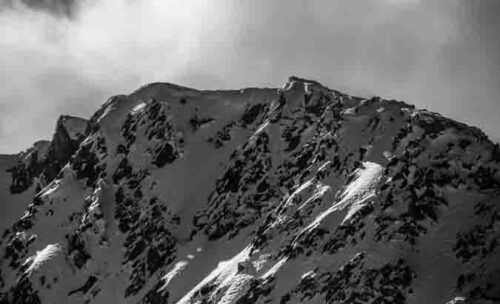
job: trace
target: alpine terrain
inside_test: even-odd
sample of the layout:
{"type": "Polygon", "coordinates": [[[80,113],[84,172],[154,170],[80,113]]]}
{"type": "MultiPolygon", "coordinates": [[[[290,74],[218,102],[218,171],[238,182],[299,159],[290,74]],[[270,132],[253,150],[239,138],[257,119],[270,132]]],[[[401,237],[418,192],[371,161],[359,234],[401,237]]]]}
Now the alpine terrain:
{"type": "Polygon", "coordinates": [[[113,96],[89,119],[61,115],[51,141],[39,141],[21,154],[0,156],[0,304],[11,303],[137,303],[141,304],[236,303],[396,303],[431,304],[500,303],[500,147],[475,128],[399,101],[349,96],[310,80],[291,77],[282,88],[254,88],[214,91],[198,90],[165,83],[148,84],[129,95],[113,96]]]}

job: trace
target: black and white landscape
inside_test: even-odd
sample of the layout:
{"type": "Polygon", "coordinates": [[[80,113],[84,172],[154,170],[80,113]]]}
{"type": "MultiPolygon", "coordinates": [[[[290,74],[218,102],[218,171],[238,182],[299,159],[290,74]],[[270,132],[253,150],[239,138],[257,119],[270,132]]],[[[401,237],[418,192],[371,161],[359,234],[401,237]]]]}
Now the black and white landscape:
{"type": "MultiPolygon", "coordinates": [[[[242,69],[219,88],[199,89],[163,81],[126,89],[129,94],[111,96],[106,100],[89,100],[116,86],[107,83],[85,96],[84,86],[67,86],[56,70],[23,80],[32,85],[19,88],[16,76],[40,72],[38,63],[28,68],[30,60],[13,74],[0,71],[6,89],[0,88],[0,116],[6,122],[50,118],[46,105],[62,106],[61,96],[79,104],[52,122],[52,137],[33,141],[27,149],[14,154],[11,150],[35,132],[28,128],[15,128],[16,136],[0,133],[3,153],[0,157],[0,304],[84,303],[89,304],[133,303],[144,304],[236,304],[253,303],[500,304],[500,146],[495,140],[499,132],[484,133],[476,124],[498,126],[498,122],[479,112],[467,116],[467,106],[499,110],[500,97],[474,100],[467,95],[482,91],[490,98],[499,88],[474,78],[481,73],[464,76],[470,84],[455,87],[445,80],[432,86],[440,99],[453,89],[458,109],[453,116],[436,113],[440,103],[432,98],[431,110],[423,110],[424,101],[410,102],[354,92],[297,76],[283,77],[281,86],[260,85],[275,78],[265,74],[254,87],[227,89],[227,85],[246,76],[242,69]],[[22,99],[16,109],[12,94],[34,96],[42,91],[55,100],[31,100],[33,108],[20,106],[29,102],[22,99]],[[100,102],[87,116],[74,114],[100,102]],[[458,120],[463,113],[467,123],[458,120]]],[[[0,24],[20,11],[62,24],[81,22],[82,13],[74,1],[9,1],[0,5],[0,24]]],[[[11,69],[9,62],[20,62],[24,45],[4,44],[1,63],[11,69]]],[[[369,0],[393,14],[394,6],[428,8],[429,2],[369,0]]],[[[362,82],[378,85],[387,93],[392,81],[371,79],[370,73],[376,74],[376,58],[371,56],[362,82]]],[[[148,78],[143,68],[135,69],[132,61],[123,61],[124,71],[148,78]]],[[[294,58],[296,62],[307,62],[331,68],[325,58],[294,58]]],[[[68,75],[90,76],[94,71],[72,69],[68,75]]],[[[118,71],[106,77],[128,83],[118,71]]],[[[358,84],[347,71],[344,84],[358,84]]],[[[302,46],[301,52],[314,54],[321,51],[302,46]]],[[[281,3],[285,12],[298,8],[281,3]]],[[[74,63],[66,58],[60,67],[74,63]]],[[[216,63],[224,54],[213,54],[216,63]]],[[[343,71],[331,71],[340,78],[343,71]]],[[[489,69],[497,62],[490,58],[489,69]]]]}
{"type": "Polygon", "coordinates": [[[2,233],[2,302],[9,303],[497,303],[500,299],[500,229],[500,148],[478,129],[399,101],[377,98],[363,99],[327,88],[317,82],[291,77],[282,88],[250,88],[238,90],[202,91],[166,83],[153,83],[130,94],[111,97],[89,120],[61,115],[52,140],[38,143],[23,153],[4,159],[2,206],[2,223],[9,223],[22,201],[29,201],[23,215],[2,233]]]}

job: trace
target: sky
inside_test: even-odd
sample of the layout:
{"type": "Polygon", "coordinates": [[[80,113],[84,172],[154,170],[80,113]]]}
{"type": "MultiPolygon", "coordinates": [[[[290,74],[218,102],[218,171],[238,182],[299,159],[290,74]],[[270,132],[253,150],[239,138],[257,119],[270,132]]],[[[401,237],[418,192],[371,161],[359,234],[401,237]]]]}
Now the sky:
{"type": "Polygon", "coordinates": [[[34,141],[51,138],[58,115],[66,114],[89,117],[112,95],[127,94],[144,84],[157,81],[170,82],[201,89],[231,89],[256,86],[281,87],[291,75],[317,80],[330,88],[365,97],[377,96],[405,101],[481,128],[495,141],[500,138],[500,1],[496,0],[355,0],[275,0],[185,0],[0,0],[0,153],[16,153],[29,147],[34,141]]]}

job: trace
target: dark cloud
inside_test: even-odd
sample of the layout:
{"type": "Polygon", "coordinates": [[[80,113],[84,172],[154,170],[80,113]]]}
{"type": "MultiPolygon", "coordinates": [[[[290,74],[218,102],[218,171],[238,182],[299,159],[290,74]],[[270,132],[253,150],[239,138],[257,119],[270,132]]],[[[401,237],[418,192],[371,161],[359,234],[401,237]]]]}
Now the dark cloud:
{"type": "Polygon", "coordinates": [[[70,17],[74,15],[77,8],[77,0],[3,0],[0,4],[0,8],[8,9],[12,9],[22,7],[26,7],[30,9],[43,11],[57,16],[66,17],[70,17]]]}
{"type": "Polygon", "coordinates": [[[434,0],[301,1],[297,0],[277,1],[190,1],[186,3],[163,0],[119,0],[87,1],[74,5],[75,1],[44,1],[0,13],[0,79],[4,88],[0,93],[0,119],[4,132],[0,137],[2,151],[15,151],[27,146],[36,139],[50,136],[55,118],[61,113],[89,116],[109,95],[129,92],[146,82],[167,81],[204,89],[256,86],[281,86],[290,74],[316,79],[333,88],[364,96],[377,95],[404,100],[484,128],[493,137],[500,138],[499,65],[500,61],[499,22],[500,2],[495,0],[468,1],[434,0]],[[21,128],[20,117],[26,118],[21,128]],[[45,14],[47,8],[54,13],[45,14]]]}

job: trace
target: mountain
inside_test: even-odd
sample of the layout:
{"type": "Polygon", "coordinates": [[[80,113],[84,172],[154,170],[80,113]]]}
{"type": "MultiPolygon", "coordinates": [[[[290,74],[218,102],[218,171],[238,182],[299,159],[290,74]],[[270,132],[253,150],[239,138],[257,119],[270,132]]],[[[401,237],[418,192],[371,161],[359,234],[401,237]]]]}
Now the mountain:
{"type": "Polygon", "coordinates": [[[52,180],[53,180],[62,167],[68,162],[71,156],[77,149],[80,143],[85,137],[88,121],[82,118],[65,115],[59,118],[56,124],[56,129],[53,137],[51,141],[41,140],[34,143],[33,146],[17,155],[0,155],[0,198],[2,198],[2,203],[0,217],[0,231],[4,230],[23,214],[23,210],[27,207],[27,204],[33,197],[34,192],[38,192],[52,180]]]}
{"type": "Polygon", "coordinates": [[[0,174],[9,191],[1,191],[2,211],[22,194],[26,199],[24,212],[3,232],[0,245],[0,303],[283,303],[500,303],[500,148],[478,129],[398,101],[379,98],[362,99],[329,89],[314,81],[291,77],[283,88],[249,88],[240,90],[202,91],[166,83],[152,83],[130,94],[112,97],[88,120],[64,116],[58,121],[54,138],[0,164],[14,165],[0,174]]]}

